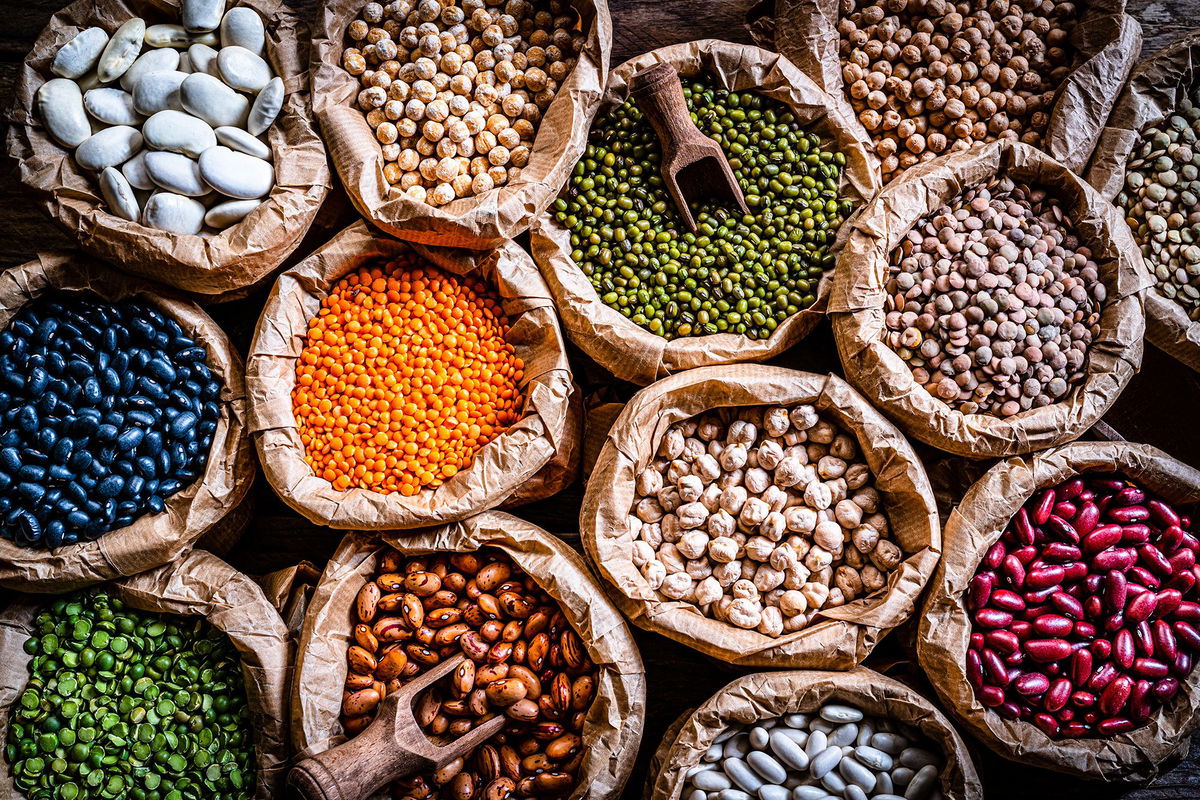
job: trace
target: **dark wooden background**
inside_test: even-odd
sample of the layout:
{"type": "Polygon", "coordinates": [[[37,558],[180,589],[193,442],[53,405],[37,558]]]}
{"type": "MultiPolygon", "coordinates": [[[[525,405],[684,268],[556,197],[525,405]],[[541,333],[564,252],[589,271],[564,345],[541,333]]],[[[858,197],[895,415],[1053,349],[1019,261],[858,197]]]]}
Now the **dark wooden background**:
{"type": "MultiPolygon", "coordinates": [[[[1095,434],[1151,443],[1196,466],[1200,466],[1200,434],[1194,421],[1200,390],[1198,375],[1151,347],[1147,347],[1143,368],[1095,434]]],[[[671,722],[742,672],[709,659],[664,638],[634,630],[648,672],[648,699],[644,741],[624,797],[640,797],[650,758],[671,722]]],[[[743,21],[754,0],[608,0],[614,23],[613,66],[648,50],[673,43],[710,37],[750,43],[743,21]]],[[[1179,800],[1200,798],[1200,758],[1193,754],[1149,787],[1091,783],[1005,761],[968,739],[983,777],[988,800],[1059,798],[1179,800]]],[[[339,532],[313,526],[285,507],[260,478],[252,494],[253,514],[241,542],[228,557],[236,566],[250,573],[268,572],[307,559],[320,566],[338,544],[339,532]]],[[[71,247],[72,240],[52,224],[21,189],[11,159],[0,165],[0,269],[25,262],[40,251],[71,247]]],[[[0,108],[8,110],[19,63],[62,0],[3,0],[0,4],[0,108]]],[[[1143,55],[1151,55],[1195,23],[1196,0],[1130,0],[1130,10],[1146,29],[1143,55]]],[[[575,526],[583,491],[579,482],[553,498],[515,510],[517,514],[579,545],[575,526]]],[[[819,372],[840,371],[827,324],[774,363],[819,372]]],[[[210,308],[245,355],[265,296],[264,289],[243,300],[210,308]]],[[[888,638],[867,661],[868,665],[929,690],[905,646],[904,630],[888,638]]],[[[576,350],[571,352],[576,377],[593,402],[624,400],[635,388],[619,384],[576,350]]],[[[291,261],[298,260],[356,218],[345,196],[336,187],[308,238],[291,261]]],[[[964,474],[960,464],[950,471],[935,451],[922,450],[932,473],[964,474]]],[[[300,15],[312,15],[316,0],[289,0],[300,15]]]]}

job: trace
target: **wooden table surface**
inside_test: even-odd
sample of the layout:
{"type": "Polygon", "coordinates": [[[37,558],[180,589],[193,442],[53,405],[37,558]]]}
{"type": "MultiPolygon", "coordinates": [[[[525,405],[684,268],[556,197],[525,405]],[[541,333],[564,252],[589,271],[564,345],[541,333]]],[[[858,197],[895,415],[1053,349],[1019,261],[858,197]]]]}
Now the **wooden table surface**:
{"type": "MultiPolygon", "coordinates": [[[[1200,466],[1200,430],[1190,422],[1200,397],[1199,376],[1148,345],[1142,368],[1106,419],[1106,434],[1152,444],[1195,466],[1200,466]]],[[[647,763],[671,722],[744,671],[711,660],[665,638],[634,629],[649,676],[645,737],[624,798],[640,797],[647,774],[647,763]]],[[[744,20],[755,0],[608,0],[614,23],[613,66],[648,50],[673,43],[708,37],[750,43],[744,20]]],[[[1149,787],[1086,782],[1004,761],[967,737],[990,800],[1058,798],[1153,800],[1200,799],[1200,755],[1193,754],[1149,787]]],[[[321,566],[341,538],[338,532],[314,526],[284,507],[261,478],[252,493],[253,515],[242,540],[228,557],[238,568],[251,573],[267,572],[307,559],[321,566]]],[[[29,199],[17,181],[14,163],[5,157],[0,173],[0,269],[25,262],[41,251],[71,247],[72,242],[29,199]]],[[[0,5],[5,21],[0,27],[0,108],[8,110],[19,63],[62,0],[7,0],[0,5]]],[[[1143,56],[1151,55],[1194,24],[1197,0],[1130,0],[1130,11],[1145,27],[1143,56]]],[[[579,546],[575,525],[584,489],[578,482],[553,498],[518,509],[516,513],[579,546]]],[[[815,333],[772,363],[819,372],[840,371],[828,324],[823,324],[815,333]]],[[[266,294],[265,289],[244,300],[209,308],[245,355],[266,294]]],[[[307,239],[289,263],[294,263],[356,218],[340,187],[334,189],[307,239]]],[[[866,663],[903,679],[932,695],[905,647],[904,631],[887,638],[866,663]]],[[[627,399],[636,387],[619,384],[577,350],[571,349],[575,375],[587,395],[597,402],[627,399]]],[[[311,16],[317,0],[288,0],[301,16],[311,16]]],[[[943,456],[922,448],[927,466],[933,468],[943,456]]]]}

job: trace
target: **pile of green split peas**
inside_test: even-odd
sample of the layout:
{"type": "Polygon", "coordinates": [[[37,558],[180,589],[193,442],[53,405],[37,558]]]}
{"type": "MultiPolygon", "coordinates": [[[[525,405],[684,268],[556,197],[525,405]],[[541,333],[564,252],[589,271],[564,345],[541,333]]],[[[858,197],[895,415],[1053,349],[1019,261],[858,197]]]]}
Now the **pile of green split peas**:
{"type": "Polygon", "coordinates": [[[645,329],[669,339],[730,331],[754,339],[767,338],[783,320],[813,304],[822,273],[834,264],[829,250],[841,224],[851,211],[851,202],[837,197],[846,155],[823,149],[818,134],[803,131],[786,105],[751,91],[726,91],[699,80],[683,86],[686,100],[699,129],[722,145],[752,214],[743,216],[735,207],[707,202],[693,208],[698,232],[688,232],[660,177],[661,150],[654,131],[630,99],[594,125],[585,155],[576,165],[566,191],[553,205],[556,218],[570,233],[573,260],[589,278],[603,302],[645,329]]]}
{"type": "Polygon", "coordinates": [[[117,599],[100,592],[56,600],[36,618],[34,633],[24,647],[32,657],[28,685],[12,708],[6,754],[15,785],[30,800],[84,800],[90,798],[130,798],[134,800],[233,800],[252,796],[255,785],[254,750],[239,656],[227,638],[203,619],[149,613],[129,608],[117,599]]]}

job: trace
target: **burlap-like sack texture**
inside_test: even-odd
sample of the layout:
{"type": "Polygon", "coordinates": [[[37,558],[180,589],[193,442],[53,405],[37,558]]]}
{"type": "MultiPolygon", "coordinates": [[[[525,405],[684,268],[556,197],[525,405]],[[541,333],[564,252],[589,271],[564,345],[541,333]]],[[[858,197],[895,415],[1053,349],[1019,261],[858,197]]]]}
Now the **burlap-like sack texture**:
{"type": "Polygon", "coordinates": [[[280,0],[230,0],[228,7],[247,6],[258,12],[266,24],[266,56],[276,74],[284,80],[286,94],[283,110],[267,136],[272,149],[276,183],[266,201],[242,221],[212,236],[184,236],[130,222],[109,212],[99,191],[98,175],[78,167],[71,153],[48,136],[37,114],[35,100],[38,89],[53,75],[48,68],[58,50],[84,28],[99,26],[111,33],[130,17],[143,16],[149,24],[179,22],[178,0],[78,0],[53,16],[26,59],[17,78],[14,104],[9,114],[8,152],[16,161],[20,180],[33,191],[44,210],[86,250],[128,271],[200,295],[215,297],[253,285],[279,266],[300,243],[333,183],[323,147],[311,119],[307,70],[308,26],[280,0]]]}
{"type": "Polygon", "coordinates": [[[459,520],[515,498],[523,503],[553,494],[573,479],[578,458],[581,420],[570,399],[579,392],[573,384],[563,340],[548,290],[527,254],[511,241],[490,252],[415,247],[417,254],[440,268],[459,275],[475,272],[496,291],[512,326],[509,338],[526,367],[521,387],[526,399],[524,418],[478,452],[472,464],[435,489],[426,489],[411,497],[354,488],[341,492],[313,473],[306,461],[292,405],[296,360],[303,351],[309,322],[335,282],[365,263],[396,258],[413,246],[375,233],[361,221],[347,228],[308,258],[279,277],[259,321],[247,365],[247,383],[250,400],[250,426],[267,480],[286,503],[315,523],[342,529],[376,530],[405,529],[459,520]],[[562,461],[571,460],[572,467],[564,469],[562,461]],[[549,475],[538,476],[549,463],[549,475]]]}
{"type": "Polygon", "coordinates": [[[975,458],[1008,456],[1053,446],[1076,439],[1108,410],[1141,364],[1145,323],[1142,303],[1151,281],[1123,215],[1078,176],[1037,149],[1017,143],[992,142],[921,164],[888,185],[877,199],[851,220],[849,238],[838,259],[830,310],[839,355],[848,379],[912,437],[944,451],[975,458]],[[1048,189],[1059,199],[1082,244],[1090,248],[1107,291],[1098,336],[1090,346],[1085,379],[1060,402],[1004,418],[983,414],[962,414],[915,382],[909,364],[887,345],[884,308],[892,252],[914,225],[967,189],[1001,174],[1048,189]]]}
{"type": "Polygon", "coordinates": [[[341,60],[347,41],[346,31],[364,6],[360,0],[328,0],[319,8],[314,25],[310,67],[313,91],[313,110],[342,183],[358,211],[373,224],[401,239],[431,245],[489,250],[527,230],[531,222],[545,211],[563,185],[586,146],[587,133],[608,74],[613,27],[606,0],[573,0],[587,35],[586,45],[573,69],[539,123],[530,158],[519,179],[480,195],[460,198],[440,208],[412,200],[384,178],[382,148],[355,99],[362,88],[359,78],[343,70],[341,60]]]}
{"type": "MultiPolygon", "coordinates": [[[[555,298],[564,325],[571,340],[589,356],[620,379],[644,385],[674,373],[701,366],[765,360],[785,351],[809,333],[822,318],[830,287],[829,272],[821,278],[814,305],[784,320],[767,339],[754,340],[731,332],[669,340],[640,327],[603,302],[590,281],[571,258],[570,233],[549,214],[540,217],[531,231],[532,252],[555,298]]],[[[628,82],[634,74],[657,63],[671,63],[685,79],[703,74],[716,85],[735,91],[753,90],[788,105],[801,125],[818,133],[824,142],[847,156],[840,193],[859,206],[879,191],[878,162],[871,153],[868,136],[844,100],[821,91],[808,76],[783,57],[759,48],[709,39],[661,48],[633,59],[614,70],[596,113],[605,113],[622,104],[629,96],[628,82]]]]}
{"type": "MultiPolygon", "coordinates": [[[[1084,4],[1069,40],[1076,53],[1073,70],[1057,91],[1048,126],[1042,138],[1041,148],[1074,172],[1082,174],[1118,95],[1141,51],[1142,26],[1125,11],[1125,0],[1098,0],[1084,4]]],[[[845,99],[845,88],[839,55],[839,0],[774,0],[774,17],[755,21],[750,27],[755,40],[784,54],[815,80],[822,89],[845,99]]],[[[751,17],[772,3],[768,0],[751,12],[751,17]]]]}
{"type": "Polygon", "coordinates": [[[945,551],[924,606],[916,645],[920,664],[946,708],[979,740],[1006,758],[1091,779],[1145,781],[1157,775],[1159,763],[1176,754],[1186,756],[1190,736],[1200,722],[1200,673],[1194,670],[1173,702],[1157,710],[1146,726],[1116,736],[1076,739],[1051,739],[1032,723],[1008,720],[980,704],[966,678],[965,659],[972,627],[964,595],[987,550],[1000,538],[1009,521],[1038,489],[1054,486],[1084,472],[1117,472],[1175,504],[1190,505],[1200,501],[1200,472],[1148,445],[1123,443],[1075,443],[1025,457],[1014,457],[996,465],[967,492],[945,526],[945,551]]]}
{"type": "Polygon", "coordinates": [[[555,537],[525,521],[501,512],[488,512],[463,521],[410,534],[347,534],[327,565],[311,601],[299,648],[292,697],[292,733],[295,750],[310,753],[321,752],[345,740],[339,717],[347,669],[346,650],[352,642],[354,603],[361,586],[375,574],[378,556],[385,543],[409,556],[432,552],[471,552],[487,546],[504,552],[542,587],[560,606],[598,668],[596,693],[583,730],[585,756],[571,800],[616,798],[624,787],[638,750],[644,721],[646,688],[643,665],[635,643],[623,618],[606,598],[580,556],[555,537]]]}
{"type": "MultiPolygon", "coordinates": [[[[286,629],[278,613],[255,582],[218,558],[204,551],[193,551],[170,564],[107,584],[103,589],[133,607],[145,611],[203,617],[228,636],[240,654],[257,760],[255,800],[270,800],[281,797],[289,757],[287,748],[288,692],[292,675],[292,653],[286,629]]],[[[29,680],[29,656],[23,649],[36,617],[52,598],[25,596],[16,597],[0,614],[0,729],[6,740],[9,708],[20,696],[29,680]]],[[[16,800],[22,796],[13,785],[10,769],[0,770],[0,797],[16,800]]]]}
{"type": "Polygon", "coordinates": [[[813,712],[828,701],[851,704],[868,715],[890,719],[916,729],[941,750],[945,760],[940,774],[942,795],[949,800],[976,800],[984,795],[980,781],[965,744],[945,716],[928,700],[902,683],[862,666],[847,672],[804,670],[749,674],[730,682],[691,714],[684,714],[662,741],[653,757],[646,795],[647,800],[679,800],[683,795],[687,770],[699,764],[705,752],[719,734],[731,727],[740,727],[786,714],[813,712]]]}
{"type": "MultiPolygon", "coordinates": [[[[1196,90],[1200,58],[1200,30],[1186,35],[1137,66],[1121,94],[1101,135],[1086,174],[1086,179],[1108,200],[1114,200],[1123,187],[1127,161],[1131,153],[1140,143],[1142,129],[1169,116],[1181,99],[1196,90]]],[[[1192,321],[1182,306],[1159,292],[1155,285],[1146,294],[1146,339],[1193,369],[1200,371],[1200,322],[1192,321]]]]}
{"type": "Polygon", "coordinates": [[[741,666],[848,669],[860,663],[888,631],[905,621],[913,613],[917,600],[936,565],[941,551],[941,533],[933,494],[920,461],[903,435],[841,378],[757,365],[701,368],[665,379],[635,394],[614,423],[589,479],[579,523],[586,553],[618,608],[637,626],[665,635],[713,657],[741,666]],[[673,424],[714,408],[809,403],[857,440],[882,498],[881,511],[888,517],[892,538],[906,558],[890,573],[884,591],[820,613],[805,629],[775,638],[704,616],[694,604],[662,598],[647,582],[631,559],[635,536],[630,520],[635,498],[635,476],[652,461],[664,432],[673,424]]]}
{"type": "MultiPolygon", "coordinates": [[[[143,280],[120,273],[79,253],[49,253],[0,274],[0,331],[31,300],[52,290],[85,291],[109,302],[135,298],[171,317],[208,352],[207,364],[221,380],[221,413],[203,476],[168,499],[164,512],[144,515],[129,526],[111,531],[94,540],[49,550],[23,547],[0,537],[0,585],[27,592],[62,592],[118,577],[136,574],[177,560],[241,504],[253,480],[255,466],[246,424],[246,398],[242,362],[223,331],[200,307],[143,280]]],[[[235,536],[241,529],[234,523],[228,533],[235,536]]]]}

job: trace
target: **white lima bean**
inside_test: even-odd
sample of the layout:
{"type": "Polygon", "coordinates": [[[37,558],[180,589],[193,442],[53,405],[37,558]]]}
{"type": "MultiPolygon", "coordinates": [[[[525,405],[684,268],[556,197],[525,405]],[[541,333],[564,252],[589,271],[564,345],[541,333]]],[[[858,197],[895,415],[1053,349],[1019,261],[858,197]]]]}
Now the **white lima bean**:
{"type": "Polygon", "coordinates": [[[862,800],[866,798],[899,798],[903,800],[936,800],[943,795],[939,786],[943,760],[936,747],[915,729],[895,721],[867,716],[861,710],[845,702],[829,702],[807,714],[789,714],[760,721],[744,728],[729,728],[721,732],[703,754],[700,764],[686,771],[681,797],[711,800],[735,800],[748,797],[754,800],[862,800]],[[839,746],[825,736],[827,731],[836,733],[853,727],[860,743],[857,747],[839,746]],[[882,749],[864,743],[869,741],[907,755],[905,766],[882,749]],[[808,741],[807,751],[799,742],[808,741]]]}
{"type": "Polygon", "coordinates": [[[707,616],[773,638],[803,629],[823,608],[850,603],[886,589],[887,574],[903,560],[903,552],[891,540],[886,514],[856,440],[808,404],[790,406],[727,408],[708,412],[670,426],[657,446],[656,457],[635,475],[631,528],[640,545],[647,546],[668,577],[659,581],[659,569],[637,564],[653,587],[668,599],[691,603],[707,616]],[[686,572],[693,580],[672,575],[686,572]]]}
{"type": "Polygon", "coordinates": [[[274,186],[273,152],[265,137],[285,107],[286,87],[267,62],[265,26],[257,11],[249,7],[227,8],[227,0],[183,0],[179,21],[147,26],[142,18],[127,19],[111,36],[101,27],[84,28],[60,48],[48,69],[53,75],[38,89],[36,108],[49,136],[72,151],[78,166],[95,172],[105,207],[116,216],[182,235],[211,234],[237,224],[259,206],[274,186]]]}

